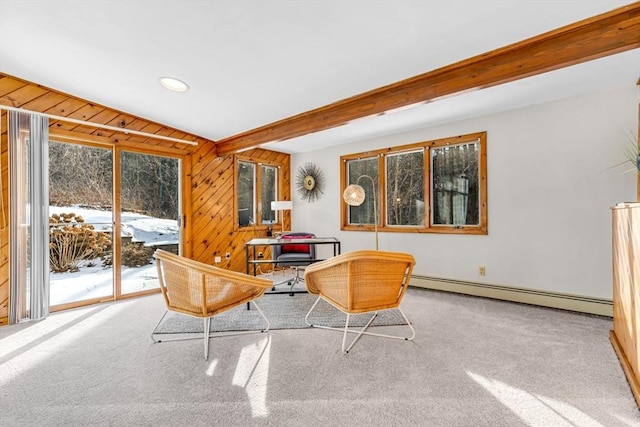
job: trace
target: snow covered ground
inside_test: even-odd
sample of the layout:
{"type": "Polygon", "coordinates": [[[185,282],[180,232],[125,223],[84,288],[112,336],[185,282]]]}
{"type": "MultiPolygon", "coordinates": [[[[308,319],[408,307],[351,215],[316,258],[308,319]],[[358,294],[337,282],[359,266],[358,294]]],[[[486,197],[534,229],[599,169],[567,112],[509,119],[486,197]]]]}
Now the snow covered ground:
{"type": "MultiPolygon", "coordinates": [[[[113,267],[102,267],[100,258],[92,261],[93,266],[88,266],[86,261],[78,272],[50,273],[50,306],[112,295],[113,291],[113,267]]],[[[160,244],[179,244],[179,230],[176,220],[161,219],[134,213],[123,212],[121,216],[122,230],[122,235],[131,237],[133,242],[144,242],[148,246],[160,244]]],[[[157,288],[158,284],[155,263],[137,268],[123,267],[121,276],[122,290],[123,294],[157,288]]],[[[49,214],[73,213],[83,217],[85,223],[94,225],[95,229],[101,231],[111,231],[113,227],[112,212],[81,208],[76,206],[68,207],[50,206],[49,214]]]]}
{"type": "MultiPolygon", "coordinates": [[[[179,243],[179,234],[176,220],[161,219],[134,213],[124,212],[121,214],[122,232],[122,236],[128,236],[132,237],[132,241],[144,241],[147,245],[154,244],[175,243],[179,243]]],[[[89,224],[93,224],[98,231],[112,231],[113,225],[112,212],[76,207],[65,207],[51,206],[49,209],[49,215],[65,213],[73,213],[84,218],[85,223],[89,224]]]]}

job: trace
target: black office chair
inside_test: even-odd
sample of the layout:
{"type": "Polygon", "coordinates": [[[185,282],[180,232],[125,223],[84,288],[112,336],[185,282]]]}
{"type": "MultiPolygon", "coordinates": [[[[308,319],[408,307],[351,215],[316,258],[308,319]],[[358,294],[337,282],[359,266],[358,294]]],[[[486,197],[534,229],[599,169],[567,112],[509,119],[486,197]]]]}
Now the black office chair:
{"type": "MultiPolygon", "coordinates": [[[[307,244],[294,243],[290,244],[273,245],[273,252],[273,259],[277,261],[284,261],[281,263],[275,263],[276,266],[281,266],[292,267],[295,272],[294,278],[275,284],[274,287],[284,283],[288,283],[292,296],[294,286],[304,280],[300,273],[301,267],[311,264],[316,257],[316,249],[314,244],[307,244]]],[[[303,232],[291,232],[280,235],[279,239],[284,240],[313,238],[316,237],[313,233],[303,232]]]]}

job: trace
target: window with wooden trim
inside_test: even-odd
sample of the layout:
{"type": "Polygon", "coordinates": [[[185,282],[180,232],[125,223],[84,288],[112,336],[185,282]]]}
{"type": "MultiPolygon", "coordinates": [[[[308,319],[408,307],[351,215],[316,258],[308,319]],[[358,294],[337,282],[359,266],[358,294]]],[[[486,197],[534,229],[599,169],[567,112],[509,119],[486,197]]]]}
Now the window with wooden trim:
{"type": "Polygon", "coordinates": [[[279,165],[270,165],[248,159],[237,158],[236,163],[236,219],[236,227],[259,226],[263,225],[268,226],[282,222],[276,211],[271,210],[271,202],[278,200],[280,178],[279,173],[280,169],[279,165]]]}
{"type": "Polygon", "coordinates": [[[390,232],[423,232],[465,234],[487,234],[487,191],[486,132],[482,132],[366,152],[341,156],[342,177],[341,181],[342,191],[352,184],[357,184],[364,188],[365,198],[360,206],[352,206],[342,203],[342,230],[373,230],[376,222],[379,230],[390,232]]]}

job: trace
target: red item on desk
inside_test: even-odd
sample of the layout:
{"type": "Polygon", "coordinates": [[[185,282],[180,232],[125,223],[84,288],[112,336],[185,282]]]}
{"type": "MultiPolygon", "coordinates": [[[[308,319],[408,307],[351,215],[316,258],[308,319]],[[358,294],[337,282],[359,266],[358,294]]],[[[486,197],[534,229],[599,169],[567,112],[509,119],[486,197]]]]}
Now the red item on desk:
{"type": "MultiPolygon", "coordinates": [[[[308,244],[286,244],[282,246],[282,252],[285,253],[295,252],[302,253],[309,253],[310,249],[308,244]]],[[[316,237],[313,235],[298,235],[294,236],[290,235],[283,235],[279,238],[284,239],[306,239],[316,237]]]]}

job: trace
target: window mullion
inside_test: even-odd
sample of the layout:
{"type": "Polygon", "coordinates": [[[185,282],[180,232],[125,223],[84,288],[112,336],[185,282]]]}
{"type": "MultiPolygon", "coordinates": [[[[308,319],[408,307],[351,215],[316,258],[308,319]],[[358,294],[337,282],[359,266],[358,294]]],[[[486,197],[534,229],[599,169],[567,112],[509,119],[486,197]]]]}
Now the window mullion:
{"type": "Polygon", "coordinates": [[[379,197],[377,209],[378,209],[377,216],[379,224],[378,225],[378,229],[385,230],[387,225],[386,204],[387,197],[386,190],[386,177],[385,158],[383,154],[380,154],[378,160],[378,188],[374,190],[378,193],[379,197]]]}
{"type": "Polygon", "coordinates": [[[428,146],[424,148],[423,164],[424,176],[424,197],[425,207],[423,212],[424,222],[424,228],[427,229],[431,228],[432,225],[431,220],[431,212],[432,208],[431,197],[431,151],[428,146]]]}
{"type": "MultiPolygon", "coordinates": [[[[465,234],[487,234],[487,184],[486,131],[435,140],[341,156],[341,179],[343,192],[350,184],[356,184],[357,175],[373,174],[373,164],[378,166],[376,195],[379,199],[377,206],[378,228],[387,231],[397,231],[465,234]],[[378,156],[378,162],[373,161],[378,156]]],[[[342,215],[342,228],[350,230],[368,230],[372,224],[371,201],[365,198],[364,202],[356,207],[343,204],[342,215]]]]}

